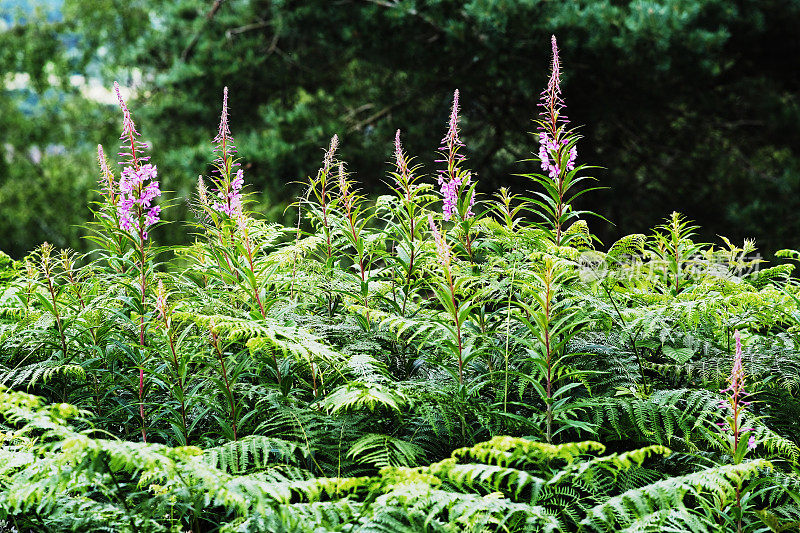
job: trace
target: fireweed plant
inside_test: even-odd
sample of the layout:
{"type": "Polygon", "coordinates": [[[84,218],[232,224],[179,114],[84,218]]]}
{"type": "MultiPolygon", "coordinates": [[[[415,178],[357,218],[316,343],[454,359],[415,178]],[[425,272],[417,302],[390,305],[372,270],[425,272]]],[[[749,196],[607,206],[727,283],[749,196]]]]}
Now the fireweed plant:
{"type": "Polygon", "coordinates": [[[401,140],[401,131],[397,129],[394,147],[394,171],[390,173],[389,186],[395,194],[389,205],[395,207],[386,209],[384,219],[387,225],[387,230],[395,244],[386,259],[395,265],[396,269],[392,275],[394,312],[401,316],[406,316],[410,304],[415,305],[419,297],[420,261],[425,239],[425,213],[433,198],[431,187],[423,183],[420,175],[421,165],[415,165],[403,148],[401,140]]]}
{"type": "Polygon", "coordinates": [[[374,215],[371,209],[365,209],[365,199],[354,189],[354,185],[348,178],[344,168],[344,164],[340,162],[338,166],[338,203],[344,216],[339,219],[344,224],[340,231],[347,239],[349,246],[355,253],[348,254],[353,264],[353,269],[357,271],[354,281],[358,289],[356,293],[364,307],[364,319],[361,323],[364,328],[368,330],[370,326],[369,292],[371,256],[370,244],[365,238],[365,233],[364,229],[374,215]]]}
{"type": "MultiPolygon", "coordinates": [[[[324,155],[322,164],[314,178],[310,178],[307,190],[306,197],[298,200],[298,209],[301,214],[305,206],[307,215],[311,220],[316,233],[321,233],[324,240],[321,259],[325,276],[325,296],[328,315],[331,319],[338,304],[338,298],[333,289],[334,263],[335,259],[334,250],[334,239],[339,235],[334,233],[334,209],[336,205],[335,188],[337,183],[334,174],[334,168],[338,168],[336,157],[339,143],[338,135],[334,134],[324,155]]],[[[300,231],[298,226],[296,245],[299,244],[300,231]]],[[[292,264],[296,265],[297,258],[295,254],[292,264]]]]}
{"type": "Polygon", "coordinates": [[[462,168],[467,157],[460,151],[466,145],[460,140],[459,113],[459,91],[455,90],[447,131],[441,142],[439,153],[441,159],[436,159],[436,163],[443,163],[445,167],[437,169],[437,178],[442,198],[442,214],[445,221],[453,220],[460,232],[464,248],[468,257],[473,260],[472,230],[475,218],[474,208],[477,182],[473,180],[472,171],[462,168]]]}
{"type": "Polygon", "coordinates": [[[534,197],[527,199],[537,209],[533,212],[548,223],[555,243],[560,246],[567,243],[579,234],[564,232],[568,223],[586,213],[575,211],[571,205],[576,199],[592,189],[580,186],[583,182],[592,178],[580,176],[581,172],[592,167],[584,165],[576,166],[577,152],[577,143],[580,138],[575,129],[569,129],[569,120],[565,113],[566,106],[561,94],[561,66],[556,38],[552,35],[551,44],[552,52],[551,71],[547,86],[541,93],[540,101],[538,105],[541,109],[536,121],[539,147],[537,157],[542,173],[522,174],[544,190],[534,192],[534,197]]]}
{"type": "MultiPolygon", "coordinates": [[[[198,179],[197,202],[201,233],[211,252],[211,257],[200,257],[200,265],[215,265],[207,270],[223,287],[231,286],[239,289],[239,296],[246,301],[250,309],[249,318],[266,320],[271,307],[275,301],[270,290],[270,281],[275,270],[274,266],[257,263],[256,256],[258,250],[257,231],[247,211],[242,191],[244,184],[244,175],[240,166],[236,157],[237,151],[229,126],[228,90],[225,86],[218,131],[212,142],[214,146],[213,174],[207,179],[213,188],[209,191],[201,175],[198,179]]],[[[281,370],[277,358],[273,353],[272,362],[273,371],[279,387],[282,383],[281,370]]],[[[230,412],[235,426],[235,408],[230,412]]],[[[219,348],[217,339],[215,349],[219,348]]]]}
{"type": "MultiPolygon", "coordinates": [[[[720,402],[720,407],[724,421],[716,423],[721,427],[722,444],[729,450],[733,464],[741,464],[748,451],[754,450],[757,446],[756,438],[753,433],[754,428],[744,428],[746,408],[752,403],[743,399],[748,396],[744,388],[746,375],[743,367],[741,333],[737,330],[734,335],[735,343],[735,351],[731,373],[727,381],[728,387],[720,392],[727,395],[726,399],[720,402]]],[[[742,531],[742,499],[743,493],[741,484],[736,485],[736,494],[735,509],[737,524],[737,531],[742,531]]]]}
{"type": "MultiPolygon", "coordinates": [[[[19,261],[0,255],[0,530],[168,532],[282,531],[415,532],[597,531],[792,532],[800,528],[800,326],[800,285],[789,264],[766,265],[753,257],[753,242],[696,243],[692,223],[676,213],[648,234],[632,234],[602,249],[573,201],[589,189],[562,98],[562,63],[554,38],[549,79],[538,107],[530,161],[521,163],[536,190],[520,194],[503,188],[490,202],[477,199],[476,174],[466,168],[460,96],[456,91],[444,139],[428,160],[405,152],[401,131],[386,141],[388,194],[372,199],[361,195],[355,174],[338,155],[339,137],[335,135],[295,205],[299,220],[290,227],[266,223],[249,211],[247,176],[236,151],[227,106],[236,96],[223,89],[219,128],[209,134],[212,172],[204,172],[191,199],[193,243],[166,248],[156,243],[161,207],[168,205],[126,103],[121,97],[123,150],[119,168],[98,147],[99,177],[94,219],[87,227],[97,248],[85,257],[44,244],[19,261]]],[[[795,261],[800,252],[788,250],[779,255],[795,261]]]]}
{"type": "Polygon", "coordinates": [[[122,168],[118,181],[109,167],[102,145],[98,145],[98,159],[101,170],[100,186],[102,193],[102,200],[97,209],[95,223],[91,237],[104,252],[107,263],[119,273],[136,273],[136,285],[128,285],[133,312],[138,316],[138,348],[135,352],[136,365],[138,369],[138,407],[142,439],[147,443],[146,400],[146,378],[145,374],[149,353],[146,336],[146,325],[151,313],[147,303],[153,268],[153,260],[157,252],[150,243],[149,231],[159,224],[161,207],[154,203],[161,193],[156,166],[150,163],[145,151],[150,147],[141,140],[130,112],[121,94],[119,85],[115,81],[114,88],[123,117],[122,124],[120,162],[122,168]]]}

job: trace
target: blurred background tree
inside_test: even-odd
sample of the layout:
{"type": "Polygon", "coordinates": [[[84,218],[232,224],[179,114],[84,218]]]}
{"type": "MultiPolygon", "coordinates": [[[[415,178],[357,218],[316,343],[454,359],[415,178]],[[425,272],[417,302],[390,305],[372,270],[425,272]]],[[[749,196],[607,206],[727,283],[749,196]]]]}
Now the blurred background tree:
{"type": "MultiPolygon", "coordinates": [[[[755,237],[762,251],[800,246],[796,217],[800,195],[800,2],[793,0],[546,1],[542,0],[99,0],[51,0],[39,13],[14,14],[9,1],[1,1],[0,72],[6,84],[0,95],[0,247],[17,257],[44,239],[81,248],[76,225],[87,218],[86,204],[97,173],[91,159],[97,142],[113,153],[119,121],[114,106],[86,89],[94,82],[110,87],[114,78],[134,89],[133,113],[167,188],[182,200],[191,194],[199,173],[206,173],[224,85],[231,88],[231,126],[244,164],[246,180],[266,217],[281,220],[285,204],[300,190],[290,183],[314,173],[330,136],[337,132],[343,140],[341,154],[370,192],[382,191],[395,129],[402,128],[405,145],[429,171],[446,124],[453,89],[460,89],[466,151],[486,193],[506,184],[521,193],[528,185],[512,174],[529,171],[536,163],[524,162],[536,149],[531,120],[538,112],[539,93],[547,81],[550,34],[557,35],[562,52],[565,98],[573,125],[582,125],[579,161],[606,167],[596,172],[601,185],[611,188],[586,197],[586,207],[606,216],[615,226],[596,220],[589,223],[607,245],[621,234],[646,231],[675,209],[701,224],[706,240],[723,233],[734,238],[755,237]],[[23,73],[30,77],[24,90],[10,83],[23,73]]],[[[161,236],[168,241],[186,240],[187,228],[175,223],[161,236]]],[[[164,213],[175,220],[187,217],[185,201],[164,213]]]]}

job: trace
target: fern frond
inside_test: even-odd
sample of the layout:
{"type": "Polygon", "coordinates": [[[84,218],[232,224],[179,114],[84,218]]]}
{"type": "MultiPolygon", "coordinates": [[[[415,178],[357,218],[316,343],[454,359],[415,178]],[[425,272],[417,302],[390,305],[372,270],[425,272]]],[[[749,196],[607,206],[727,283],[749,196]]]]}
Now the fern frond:
{"type": "Polygon", "coordinates": [[[638,489],[631,490],[610,499],[592,509],[580,525],[599,531],[614,527],[630,527],[638,521],[650,520],[649,515],[668,509],[686,509],[684,498],[689,495],[700,500],[706,500],[716,508],[720,508],[735,501],[738,487],[745,481],[759,474],[761,470],[771,468],[771,462],[761,459],[756,459],[739,464],[721,466],[704,470],[683,476],[665,479],[638,489]]]}
{"type": "Polygon", "coordinates": [[[276,438],[256,435],[251,435],[237,441],[229,442],[217,447],[204,449],[203,456],[207,463],[225,472],[236,474],[245,473],[253,469],[263,469],[277,462],[284,464],[296,464],[299,460],[309,458],[308,450],[297,443],[276,438]]]}

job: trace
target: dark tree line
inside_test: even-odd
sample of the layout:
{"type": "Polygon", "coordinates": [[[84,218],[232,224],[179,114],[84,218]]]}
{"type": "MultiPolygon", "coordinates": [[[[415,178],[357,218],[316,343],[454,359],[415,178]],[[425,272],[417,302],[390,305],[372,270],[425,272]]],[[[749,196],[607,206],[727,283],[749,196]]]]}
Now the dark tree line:
{"type": "MultiPolygon", "coordinates": [[[[74,73],[138,86],[135,110],[167,188],[184,197],[190,194],[198,173],[205,172],[223,86],[231,88],[231,124],[249,179],[270,219],[283,217],[283,207],[298,191],[285,185],[315,172],[330,135],[342,137],[342,156],[372,192],[382,191],[395,129],[400,128],[409,151],[431,174],[454,88],[461,90],[466,152],[486,192],[504,184],[522,192],[528,185],[512,174],[530,172],[536,144],[530,134],[539,94],[547,80],[549,35],[557,34],[566,68],[564,94],[572,124],[580,125],[579,161],[605,167],[596,173],[605,191],[590,196],[588,208],[602,214],[617,226],[598,220],[591,225],[607,244],[623,233],[642,232],[676,209],[705,227],[709,241],[719,232],[736,238],[755,237],[763,252],[800,245],[793,214],[798,210],[800,114],[800,1],[729,0],[547,2],[530,0],[204,1],[195,0],[82,2],[66,0],[59,19],[29,17],[0,33],[0,74],[29,73],[29,89],[0,91],[0,182],[2,246],[17,256],[44,239],[79,247],[77,224],[86,218],[83,205],[96,176],[90,153],[97,143],[113,143],[112,107],[88,101],[68,81],[74,73]],[[69,209],[54,208],[50,198],[60,193],[69,209]],[[31,157],[29,146],[43,147],[42,158],[31,157]]],[[[173,226],[169,238],[180,239],[186,228],[173,226]]],[[[177,204],[175,219],[186,206],[177,204]]]]}

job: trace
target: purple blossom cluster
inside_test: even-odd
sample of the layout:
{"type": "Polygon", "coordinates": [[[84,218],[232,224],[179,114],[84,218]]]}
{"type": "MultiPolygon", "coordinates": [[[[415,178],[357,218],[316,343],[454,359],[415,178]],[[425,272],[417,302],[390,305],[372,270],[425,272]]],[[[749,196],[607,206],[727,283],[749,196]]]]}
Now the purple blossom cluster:
{"type": "Polygon", "coordinates": [[[241,210],[242,205],[241,200],[241,190],[244,184],[243,169],[238,169],[235,177],[231,182],[227,193],[223,190],[217,190],[216,195],[218,200],[214,202],[211,206],[214,210],[232,217],[241,210]]]}
{"type": "Polygon", "coordinates": [[[159,221],[161,210],[160,206],[152,205],[153,200],[161,195],[160,186],[157,177],[157,168],[151,164],[145,164],[136,169],[129,166],[123,169],[119,185],[120,194],[117,205],[117,212],[120,228],[126,231],[134,230],[141,235],[143,239],[147,239],[147,228],[153,225],[159,221]],[[144,228],[140,227],[140,216],[144,216],[144,228]]]}
{"type": "MultiPolygon", "coordinates": [[[[457,211],[458,198],[461,187],[469,185],[472,173],[460,171],[460,164],[465,160],[465,156],[459,153],[459,149],[464,147],[464,143],[460,140],[458,124],[459,116],[459,91],[455,89],[453,103],[448,126],[448,130],[441,142],[439,151],[443,159],[436,160],[437,163],[446,163],[446,168],[438,170],[438,181],[443,199],[443,214],[445,221],[449,220],[457,211]]],[[[474,204],[474,195],[471,195],[468,209],[464,218],[469,218],[473,216],[472,208],[474,204]]]]}
{"type": "MultiPolygon", "coordinates": [[[[562,147],[568,144],[567,138],[559,141],[549,137],[546,132],[540,132],[539,137],[540,146],[538,155],[541,162],[541,167],[552,179],[557,180],[561,172],[560,163],[560,151],[562,147]]],[[[574,145],[569,148],[567,161],[564,170],[568,172],[575,169],[575,161],[577,157],[577,149],[574,145]]]]}
{"type": "MultiPolygon", "coordinates": [[[[120,164],[124,165],[118,185],[119,196],[115,199],[119,226],[124,231],[137,233],[144,241],[148,236],[147,228],[159,222],[161,210],[160,206],[153,205],[153,200],[161,195],[160,185],[157,179],[157,169],[155,165],[145,162],[149,160],[149,156],[143,156],[141,152],[148,145],[136,139],[139,135],[126,104],[121,96],[119,84],[115,82],[114,87],[123,115],[123,130],[120,139],[126,141],[119,155],[129,158],[120,164]]],[[[99,148],[99,157],[103,160],[102,148],[99,148]]],[[[110,174],[101,162],[104,174],[110,174]]]]}

